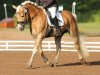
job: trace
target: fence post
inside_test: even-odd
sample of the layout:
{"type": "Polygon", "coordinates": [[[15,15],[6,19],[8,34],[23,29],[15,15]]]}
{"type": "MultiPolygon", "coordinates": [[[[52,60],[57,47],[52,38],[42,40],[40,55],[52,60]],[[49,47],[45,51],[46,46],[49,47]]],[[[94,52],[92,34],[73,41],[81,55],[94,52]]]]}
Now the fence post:
{"type": "Polygon", "coordinates": [[[77,2],[73,2],[72,5],[72,13],[76,20],[77,20],[77,16],[75,12],[77,11],[75,11],[76,7],[75,9],[76,3],[77,2]]]}
{"type": "Polygon", "coordinates": [[[4,4],[5,16],[6,19],[7,17],[7,7],[6,6],[8,5],[4,4]]]}
{"type": "Polygon", "coordinates": [[[50,51],[50,42],[48,42],[48,48],[50,51]]]}
{"type": "Polygon", "coordinates": [[[6,50],[8,50],[8,42],[6,40],[6,50]]]}

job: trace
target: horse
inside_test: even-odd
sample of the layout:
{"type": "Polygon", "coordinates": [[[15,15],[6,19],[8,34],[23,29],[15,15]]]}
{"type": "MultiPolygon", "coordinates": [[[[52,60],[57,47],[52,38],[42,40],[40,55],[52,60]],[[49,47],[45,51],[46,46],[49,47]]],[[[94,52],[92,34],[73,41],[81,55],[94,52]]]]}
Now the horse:
{"type": "Polygon", "coordinates": [[[17,6],[13,5],[14,10],[15,8],[16,10],[17,23],[18,29],[19,31],[23,31],[26,24],[27,23],[29,23],[30,27],[30,32],[32,35],[35,42],[35,45],[33,49],[32,54],[27,64],[28,69],[29,68],[32,68],[33,61],[34,57],[35,56],[37,52],[39,52],[41,56],[43,59],[43,60],[47,65],[48,66],[52,66],[50,67],[57,66],[58,64],[58,62],[61,49],[61,41],[62,37],[64,34],[65,33],[69,33],[69,34],[73,39],[75,46],[75,47],[77,50],[80,61],[80,63],[85,64],[86,64],[86,59],[89,55],[89,54],[83,42],[82,38],[80,38],[80,35],[78,29],[77,23],[73,15],[69,11],[65,10],[62,11],[61,14],[63,18],[64,22],[64,25],[60,27],[61,35],[57,36],[55,34],[56,30],[49,25],[47,19],[47,14],[44,8],[40,6],[33,2],[29,1],[24,1],[26,2],[20,3],[22,4],[17,6]],[[44,38],[48,38],[46,37],[54,37],[55,39],[56,51],[56,55],[54,61],[54,63],[53,63],[45,56],[43,51],[42,48],[42,42],[44,38]]]}

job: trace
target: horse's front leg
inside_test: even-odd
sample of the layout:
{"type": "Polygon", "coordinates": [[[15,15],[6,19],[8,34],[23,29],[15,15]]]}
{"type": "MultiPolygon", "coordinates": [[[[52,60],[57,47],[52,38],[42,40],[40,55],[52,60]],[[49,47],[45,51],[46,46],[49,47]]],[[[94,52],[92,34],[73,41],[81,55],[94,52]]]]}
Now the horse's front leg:
{"type": "Polygon", "coordinates": [[[33,59],[38,49],[38,46],[36,44],[36,38],[34,39],[35,41],[35,45],[33,49],[32,54],[28,63],[27,64],[27,68],[30,69],[32,68],[33,59]]]}
{"type": "Polygon", "coordinates": [[[55,66],[56,67],[58,63],[60,53],[61,49],[61,40],[62,36],[59,36],[55,37],[56,50],[56,56],[54,61],[55,61],[54,67],[55,66]]]}
{"type": "Polygon", "coordinates": [[[44,61],[48,66],[52,66],[51,62],[47,59],[49,58],[46,58],[42,50],[42,46],[43,36],[42,34],[39,34],[37,37],[35,44],[35,47],[34,47],[32,55],[28,63],[28,67],[29,69],[33,67],[32,66],[34,56],[38,50],[40,53],[40,54],[42,57],[44,61]]]}
{"type": "Polygon", "coordinates": [[[47,66],[52,67],[55,65],[49,60],[48,60],[47,56],[46,58],[42,49],[42,44],[39,50],[39,52],[43,60],[47,65],[47,66]]]}
{"type": "Polygon", "coordinates": [[[30,69],[32,68],[33,59],[36,53],[37,49],[38,48],[34,47],[32,54],[28,63],[27,64],[27,68],[30,69]]]}
{"type": "Polygon", "coordinates": [[[44,54],[43,49],[42,51],[42,47],[43,35],[41,33],[38,37],[37,42],[39,46],[38,45],[38,50],[43,60],[47,65],[48,66],[53,67],[55,65],[52,64],[50,60],[48,60],[48,59],[44,54]]]}

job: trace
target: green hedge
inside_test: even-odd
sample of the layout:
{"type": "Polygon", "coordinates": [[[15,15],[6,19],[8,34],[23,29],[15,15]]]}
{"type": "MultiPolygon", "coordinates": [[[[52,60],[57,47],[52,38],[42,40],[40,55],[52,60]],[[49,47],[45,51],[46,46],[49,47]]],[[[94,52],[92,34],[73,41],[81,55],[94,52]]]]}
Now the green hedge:
{"type": "MultiPolygon", "coordinates": [[[[99,14],[100,10],[99,12],[100,8],[100,0],[58,0],[58,4],[63,4],[65,10],[66,9],[70,11],[72,10],[72,2],[75,1],[77,3],[76,8],[76,12],[78,19],[79,22],[87,22],[92,21],[93,22],[100,19],[99,16],[100,18],[100,12],[99,14]]],[[[8,17],[13,17],[13,16],[15,12],[15,11],[12,7],[12,5],[18,5],[26,0],[0,0],[0,20],[1,20],[5,18],[4,8],[3,4],[6,3],[7,5],[8,17]]],[[[30,1],[34,1],[36,0],[32,0],[30,1]]]]}
{"type": "Polygon", "coordinates": [[[77,13],[78,22],[100,22],[100,10],[94,10],[94,11],[86,13],[79,13],[81,12],[77,13]]]}
{"type": "Polygon", "coordinates": [[[13,17],[13,16],[15,12],[15,11],[12,7],[12,5],[17,5],[26,0],[0,0],[0,11],[1,9],[0,14],[0,20],[4,19],[5,17],[4,7],[4,3],[8,4],[7,5],[8,18],[9,17],[13,17]]]}

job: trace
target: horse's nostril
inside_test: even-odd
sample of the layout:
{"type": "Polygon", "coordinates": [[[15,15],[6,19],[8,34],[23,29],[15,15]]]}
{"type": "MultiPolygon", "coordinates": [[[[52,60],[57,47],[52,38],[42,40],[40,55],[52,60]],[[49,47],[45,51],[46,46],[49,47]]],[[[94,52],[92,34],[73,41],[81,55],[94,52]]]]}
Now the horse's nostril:
{"type": "Polygon", "coordinates": [[[23,27],[18,28],[21,30],[19,31],[23,31],[23,27]]]}

